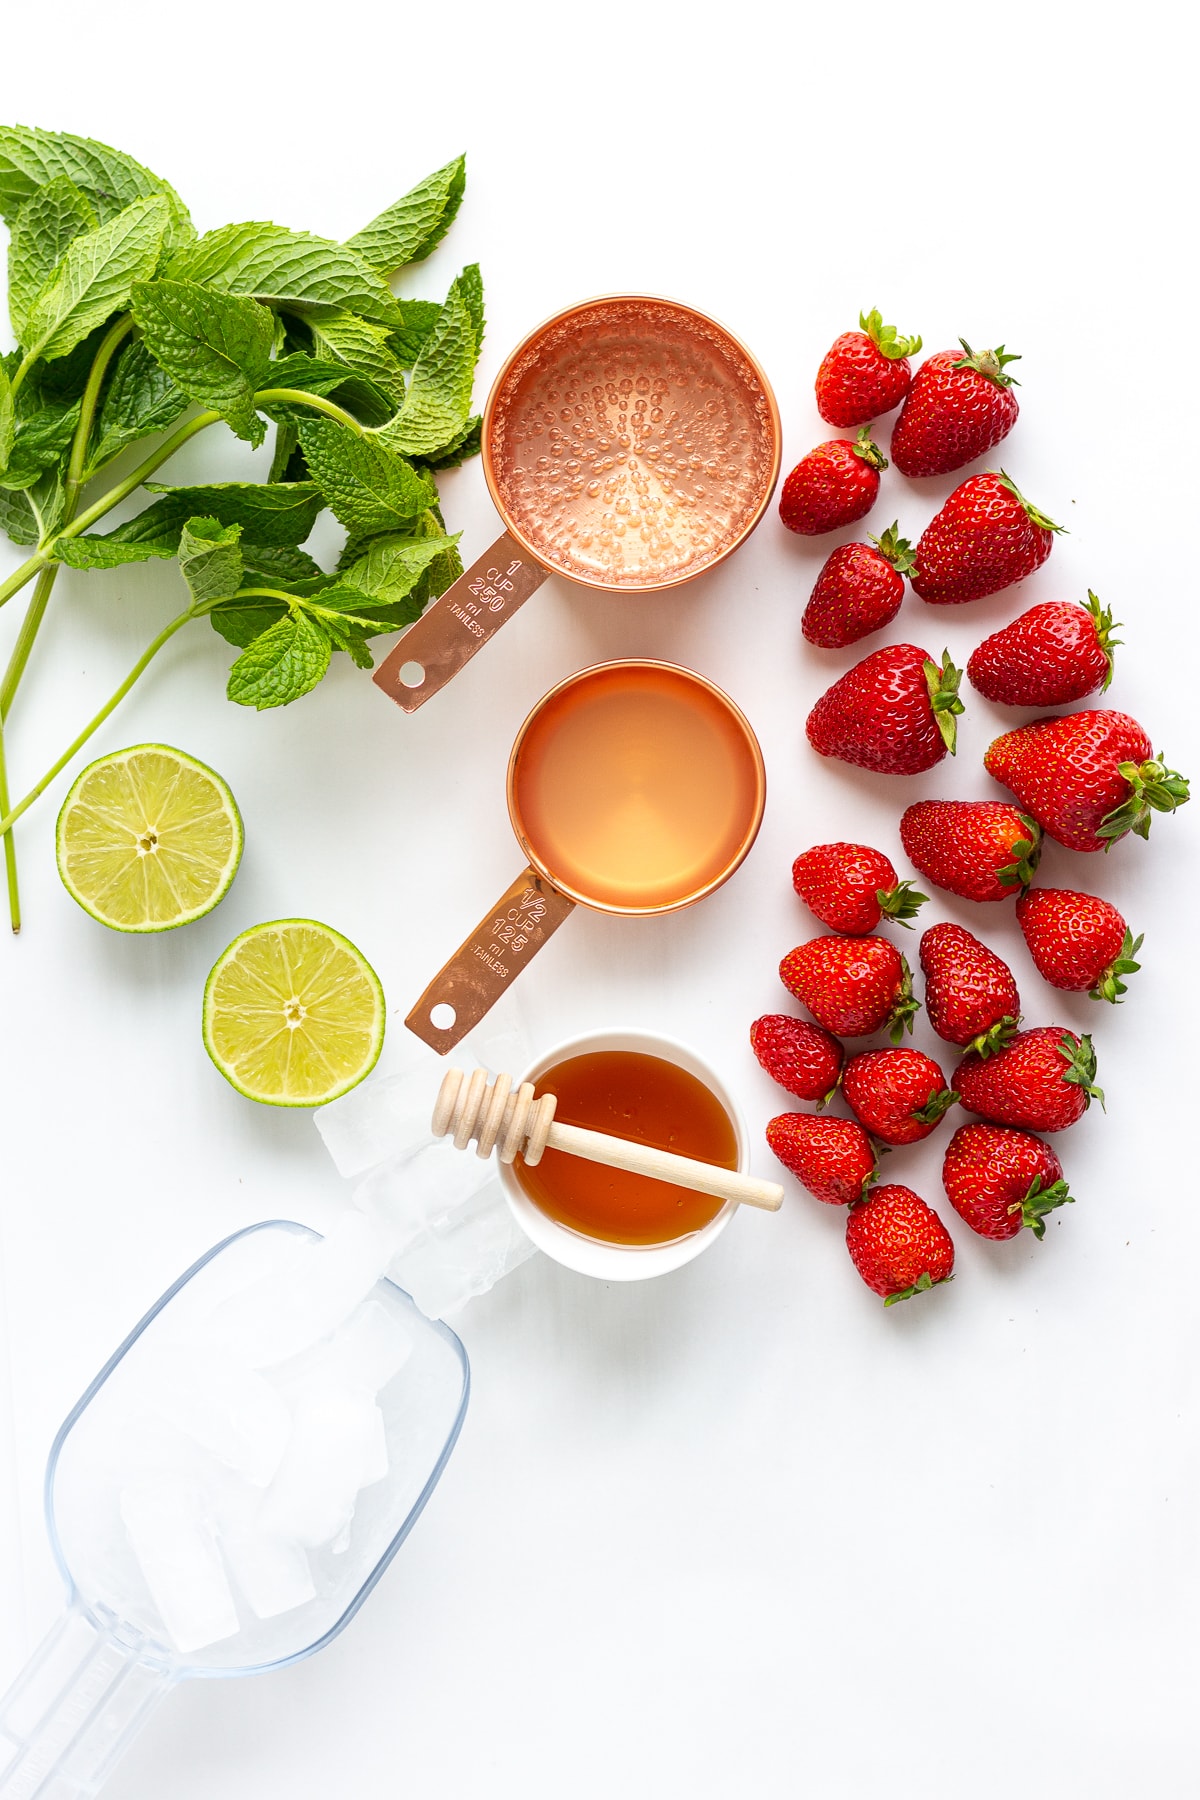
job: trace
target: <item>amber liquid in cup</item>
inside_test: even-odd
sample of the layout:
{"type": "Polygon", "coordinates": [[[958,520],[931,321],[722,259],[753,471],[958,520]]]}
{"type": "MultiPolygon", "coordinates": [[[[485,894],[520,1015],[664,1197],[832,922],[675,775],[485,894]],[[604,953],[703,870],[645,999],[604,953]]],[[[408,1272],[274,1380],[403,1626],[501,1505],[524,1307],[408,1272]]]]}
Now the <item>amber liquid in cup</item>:
{"type": "MultiPolygon", "coordinates": [[[[557,1096],[556,1121],[589,1128],[734,1170],[739,1159],[734,1125],[718,1099],[695,1075],[664,1059],[638,1052],[604,1051],[567,1058],[541,1075],[535,1083],[538,1095],[549,1091],[557,1096]]],[[[717,1198],[548,1149],[533,1169],[519,1157],[513,1166],[520,1184],[534,1204],[550,1218],[585,1237],[631,1246],[669,1243],[700,1230],[714,1219],[725,1204],[717,1198]]]]}
{"type": "Polygon", "coordinates": [[[523,844],[563,891],[592,904],[627,912],[656,912],[698,897],[725,878],[757,826],[761,772],[744,727],[728,703],[691,675],[667,665],[632,664],[604,667],[562,687],[531,719],[515,753],[510,789],[513,817],[523,844]]]}

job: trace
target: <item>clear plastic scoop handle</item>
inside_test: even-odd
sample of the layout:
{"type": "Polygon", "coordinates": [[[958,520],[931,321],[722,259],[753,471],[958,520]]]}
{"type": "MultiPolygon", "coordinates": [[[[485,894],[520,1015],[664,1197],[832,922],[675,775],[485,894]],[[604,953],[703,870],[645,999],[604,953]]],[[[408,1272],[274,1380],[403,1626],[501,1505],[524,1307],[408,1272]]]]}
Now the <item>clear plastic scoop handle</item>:
{"type": "Polygon", "coordinates": [[[0,1797],[4,1800],[91,1800],[159,1700],[180,1680],[177,1672],[138,1643],[123,1641],[129,1630],[91,1617],[77,1603],[64,1613],[0,1703],[0,1797]]]}

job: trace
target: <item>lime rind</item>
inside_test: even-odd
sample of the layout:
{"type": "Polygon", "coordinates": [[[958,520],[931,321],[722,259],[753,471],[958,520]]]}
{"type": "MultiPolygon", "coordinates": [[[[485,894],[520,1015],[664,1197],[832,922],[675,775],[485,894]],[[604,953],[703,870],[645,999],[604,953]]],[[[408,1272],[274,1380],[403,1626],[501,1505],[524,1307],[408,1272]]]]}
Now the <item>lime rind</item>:
{"type": "Polygon", "coordinates": [[[63,802],[56,828],[56,856],[60,879],[75,902],[97,922],[125,934],[146,935],[174,929],[206,915],[225,897],[237,873],[244,842],[243,824],[234,796],[222,776],[198,759],[163,743],[144,743],[97,759],[82,771],[63,802]],[[140,831],[152,825],[157,833],[157,854],[139,856],[135,850],[140,831]],[[211,804],[201,804],[207,788],[211,804]]]}
{"type": "Polygon", "coordinates": [[[377,974],[356,946],[334,929],[311,919],[283,919],[251,927],[228,946],[210,972],[204,992],[203,1037],[207,1053],[224,1077],[243,1096],[269,1106],[315,1108],[335,1100],[361,1082],[373,1069],[382,1049],[386,1019],[385,996],[377,974]]]}

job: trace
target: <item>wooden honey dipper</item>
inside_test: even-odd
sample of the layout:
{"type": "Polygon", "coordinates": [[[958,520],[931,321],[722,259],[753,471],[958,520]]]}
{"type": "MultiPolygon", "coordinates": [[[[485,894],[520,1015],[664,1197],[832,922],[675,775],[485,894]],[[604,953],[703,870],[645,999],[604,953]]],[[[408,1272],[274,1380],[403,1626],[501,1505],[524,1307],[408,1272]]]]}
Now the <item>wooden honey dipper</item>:
{"type": "Polygon", "coordinates": [[[534,1084],[525,1081],[514,1092],[511,1075],[501,1074],[492,1079],[486,1070],[478,1067],[468,1076],[456,1068],[446,1071],[432,1116],[432,1131],[436,1137],[452,1136],[455,1147],[464,1151],[474,1140],[479,1158],[489,1158],[496,1149],[502,1162],[510,1164],[521,1153],[527,1166],[536,1166],[547,1148],[711,1195],[717,1198],[776,1212],[781,1207],[784,1190],[780,1184],[760,1180],[727,1169],[586,1128],[553,1122],[558,1097],[547,1093],[536,1099],[534,1084]]]}

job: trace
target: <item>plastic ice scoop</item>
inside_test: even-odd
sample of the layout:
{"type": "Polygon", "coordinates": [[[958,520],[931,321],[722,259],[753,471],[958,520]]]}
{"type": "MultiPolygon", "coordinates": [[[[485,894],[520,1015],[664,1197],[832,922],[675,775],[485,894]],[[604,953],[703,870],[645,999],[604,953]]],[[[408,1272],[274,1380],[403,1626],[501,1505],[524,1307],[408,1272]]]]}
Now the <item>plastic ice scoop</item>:
{"type": "Polygon", "coordinates": [[[311,1655],[343,1630],[396,1554],[440,1477],[462,1426],[470,1386],[466,1354],[453,1331],[424,1317],[401,1290],[382,1277],[391,1245],[370,1221],[355,1213],[325,1238],[288,1221],[255,1226],[217,1245],[169,1290],[107,1363],[63,1425],[51,1450],[46,1483],[47,1528],[69,1592],[69,1607],[0,1705],[0,1795],[5,1800],[81,1800],[95,1794],[158,1700],[180,1680],[261,1673],[311,1655]]]}

